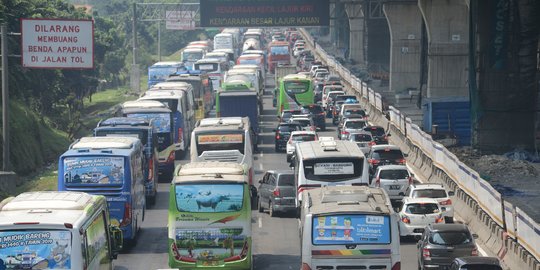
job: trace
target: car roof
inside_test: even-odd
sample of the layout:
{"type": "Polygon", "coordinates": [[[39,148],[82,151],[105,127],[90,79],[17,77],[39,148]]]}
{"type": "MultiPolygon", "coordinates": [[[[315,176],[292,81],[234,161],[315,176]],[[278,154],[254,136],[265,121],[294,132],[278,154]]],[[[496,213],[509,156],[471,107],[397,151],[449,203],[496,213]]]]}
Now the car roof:
{"type": "Polygon", "coordinates": [[[427,226],[429,226],[431,231],[436,232],[455,231],[469,232],[469,231],[468,227],[464,224],[456,223],[453,223],[449,224],[431,224],[427,226]]]}
{"type": "Polygon", "coordinates": [[[316,132],[314,131],[294,131],[292,132],[291,133],[291,137],[295,135],[316,135],[316,132]]]}
{"type": "Polygon", "coordinates": [[[430,198],[416,198],[404,197],[403,200],[403,204],[416,203],[430,203],[437,204],[438,206],[438,202],[436,199],[430,198]]]}
{"type": "Polygon", "coordinates": [[[408,172],[408,169],[406,165],[382,165],[377,167],[377,170],[407,170],[408,172]]]}
{"type": "Polygon", "coordinates": [[[353,132],[352,132],[348,135],[356,135],[358,134],[363,135],[367,135],[372,137],[372,134],[370,132],[364,131],[355,131],[353,132]]]}
{"type": "Polygon", "coordinates": [[[473,256],[469,256],[465,257],[460,257],[455,259],[455,261],[459,262],[461,266],[462,265],[467,264],[467,265],[484,264],[500,266],[500,262],[498,258],[497,257],[493,257],[473,256]]]}
{"type": "Polygon", "coordinates": [[[376,145],[372,146],[372,150],[376,151],[379,150],[387,149],[388,148],[392,150],[400,150],[400,148],[399,147],[395,145],[386,144],[384,145],[376,145]]]}
{"type": "Polygon", "coordinates": [[[413,184],[411,187],[411,188],[416,189],[445,189],[443,185],[442,184],[426,183],[420,183],[418,184],[413,184]]]}

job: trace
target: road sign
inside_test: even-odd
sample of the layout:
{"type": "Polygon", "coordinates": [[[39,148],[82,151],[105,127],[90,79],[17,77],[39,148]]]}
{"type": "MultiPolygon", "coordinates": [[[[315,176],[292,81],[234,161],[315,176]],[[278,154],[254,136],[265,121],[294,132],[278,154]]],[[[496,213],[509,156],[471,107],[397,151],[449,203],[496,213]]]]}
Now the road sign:
{"type": "Polygon", "coordinates": [[[191,30],[195,29],[195,20],[196,12],[192,11],[166,11],[166,29],[175,30],[191,30]]]}
{"type": "Polygon", "coordinates": [[[22,39],[22,66],[30,68],[51,68],[74,69],[90,69],[94,68],[93,54],[94,50],[94,28],[92,20],[76,20],[54,19],[21,19],[22,39]]]}
{"type": "Polygon", "coordinates": [[[202,27],[272,27],[295,26],[299,27],[308,26],[329,26],[329,0],[259,0],[255,1],[251,0],[200,0],[200,14],[202,27]]]}

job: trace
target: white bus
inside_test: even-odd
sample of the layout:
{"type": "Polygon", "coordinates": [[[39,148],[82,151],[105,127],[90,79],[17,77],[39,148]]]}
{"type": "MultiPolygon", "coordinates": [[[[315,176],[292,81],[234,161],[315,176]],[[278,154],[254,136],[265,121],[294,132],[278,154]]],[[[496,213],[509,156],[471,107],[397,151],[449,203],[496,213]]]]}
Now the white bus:
{"type": "Polygon", "coordinates": [[[206,118],[199,121],[191,136],[190,152],[191,162],[214,161],[239,163],[245,167],[249,177],[249,185],[253,184],[254,169],[253,168],[253,134],[248,117],[223,117],[221,118],[206,118]]]}
{"type": "Polygon", "coordinates": [[[314,141],[312,142],[304,142],[296,144],[291,164],[295,171],[295,184],[297,189],[296,208],[300,208],[302,197],[302,192],[308,189],[331,185],[369,185],[369,167],[367,159],[362,151],[355,142],[345,141],[314,141]]]}
{"type": "Polygon", "coordinates": [[[122,247],[122,233],[118,227],[110,224],[109,214],[106,198],[100,195],[91,195],[83,192],[47,191],[21,193],[15,197],[11,197],[0,202],[0,263],[0,269],[65,269],[110,270],[114,269],[113,261],[122,247]]]}
{"type": "Polygon", "coordinates": [[[400,243],[397,215],[394,211],[387,195],[382,189],[364,186],[336,186],[315,189],[304,192],[300,224],[301,254],[302,270],[331,269],[376,269],[401,270],[400,243]]]}

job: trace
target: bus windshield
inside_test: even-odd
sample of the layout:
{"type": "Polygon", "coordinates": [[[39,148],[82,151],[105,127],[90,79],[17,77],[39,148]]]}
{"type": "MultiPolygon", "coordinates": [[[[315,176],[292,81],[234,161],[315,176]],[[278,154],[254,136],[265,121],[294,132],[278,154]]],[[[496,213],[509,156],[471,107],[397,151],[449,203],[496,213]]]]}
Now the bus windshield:
{"type": "Polygon", "coordinates": [[[359,157],[345,157],[341,158],[337,157],[335,158],[322,158],[307,160],[303,160],[303,166],[305,177],[306,179],[316,181],[335,182],[346,181],[352,179],[361,177],[363,173],[363,158],[359,157]]]}
{"type": "Polygon", "coordinates": [[[307,92],[309,89],[309,82],[295,81],[287,81],[289,82],[284,82],[285,91],[286,91],[290,94],[299,94],[307,92]]]}
{"type": "Polygon", "coordinates": [[[95,186],[99,185],[118,186],[122,185],[124,178],[124,157],[96,156],[80,156],[78,157],[67,157],[63,159],[64,173],[64,181],[66,185],[71,186],[76,185],[95,186]]]}
{"type": "Polygon", "coordinates": [[[216,132],[200,133],[196,134],[196,142],[198,155],[201,155],[203,152],[208,151],[233,150],[238,150],[242,154],[244,154],[245,140],[243,132],[241,133],[233,131],[219,131],[221,132],[216,132]]]}
{"type": "Polygon", "coordinates": [[[312,222],[312,243],[315,245],[352,245],[375,244],[391,244],[391,234],[390,217],[386,215],[348,214],[346,215],[340,215],[314,216],[312,222]]]}
{"type": "Polygon", "coordinates": [[[14,231],[0,231],[0,248],[3,252],[0,252],[0,261],[3,261],[2,266],[7,267],[1,269],[51,269],[55,268],[72,269],[70,253],[72,255],[72,239],[71,232],[66,230],[24,230],[14,231]]]}
{"type": "Polygon", "coordinates": [[[194,69],[208,72],[219,72],[219,64],[217,63],[197,63],[194,65],[194,69]]]}
{"type": "Polygon", "coordinates": [[[203,58],[203,53],[201,52],[183,52],[182,55],[182,59],[183,61],[187,61],[194,62],[203,58]]]}
{"type": "Polygon", "coordinates": [[[179,184],[175,186],[176,202],[176,206],[179,212],[204,213],[212,212],[210,213],[236,212],[241,211],[243,207],[244,189],[244,184],[240,183],[231,184],[227,183],[206,183],[204,184],[179,184]]]}
{"type": "Polygon", "coordinates": [[[270,50],[272,55],[289,55],[289,50],[288,46],[273,46],[269,48],[271,49],[270,50]]]}
{"type": "Polygon", "coordinates": [[[134,113],[130,114],[126,114],[127,117],[140,118],[147,120],[153,120],[155,129],[154,130],[159,133],[170,133],[171,131],[171,118],[170,114],[166,113],[134,113]]]}

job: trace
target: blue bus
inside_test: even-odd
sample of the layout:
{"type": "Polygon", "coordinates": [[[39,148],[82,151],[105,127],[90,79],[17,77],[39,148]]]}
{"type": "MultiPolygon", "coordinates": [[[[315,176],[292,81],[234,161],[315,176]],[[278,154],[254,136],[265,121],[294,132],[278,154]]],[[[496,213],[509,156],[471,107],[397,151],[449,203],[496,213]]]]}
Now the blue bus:
{"type": "Polygon", "coordinates": [[[152,120],[147,120],[139,118],[117,117],[113,117],[99,122],[93,132],[94,136],[119,136],[128,137],[132,136],[140,139],[144,147],[145,158],[143,168],[144,168],[145,190],[147,204],[154,205],[157,197],[158,162],[158,140],[152,120]]]}
{"type": "Polygon", "coordinates": [[[143,162],[144,156],[142,143],[138,138],[130,137],[83,137],[72,144],[66,152],[60,156],[58,167],[58,191],[74,191],[105,196],[108,202],[111,224],[119,226],[122,231],[125,245],[131,245],[135,243],[136,237],[144,219],[144,212],[146,204],[144,189],[143,162]]]}
{"type": "Polygon", "coordinates": [[[135,101],[130,101],[123,103],[121,113],[123,117],[140,118],[153,121],[158,141],[158,155],[159,175],[161,180],[170,182],[172,178],[174,170],[176,145],[174,141],[176,132],[180,126],[175,121],[173,112],[169,109],[167,105],[161,102],[152,100],[139,100],[135,101]]]}
{"type": "Polygon", "coordinates": [[[150,88],[157,83],[165,81],[169,76],[171,74],[173,74],[179,71],[187,70],[185,66],[182,62],[175,62],[169,61],[171,62],[158,62],[154,64],[148,68],[148,88],[150,88]]]}

